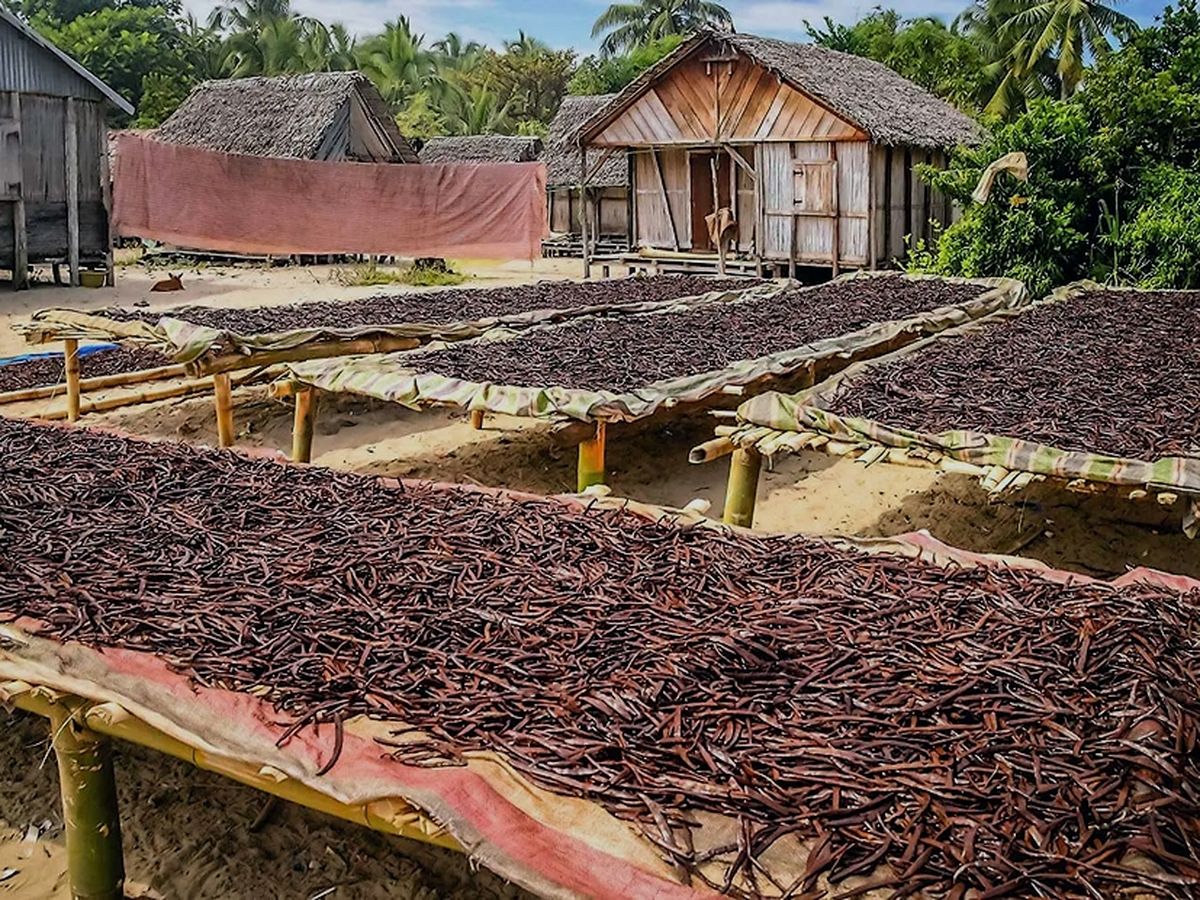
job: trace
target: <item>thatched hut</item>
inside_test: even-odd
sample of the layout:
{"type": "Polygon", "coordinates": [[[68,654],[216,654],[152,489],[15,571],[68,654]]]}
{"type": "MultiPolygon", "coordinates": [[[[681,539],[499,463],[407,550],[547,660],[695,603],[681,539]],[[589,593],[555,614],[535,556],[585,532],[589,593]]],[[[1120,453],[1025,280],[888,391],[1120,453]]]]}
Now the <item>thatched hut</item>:
{"type": "Polygon", "coordinates": [[[875,268],[905,254],[906,236],[929,237],[934,224],[952,218],[951,204],[924,185],[914,171],[920,164],[944,165],[948,148],[980,140],[981,130],[968,116],[878,62],[822,48],[744,34],[706,32],[689,39],[591,116],[579,128],[575,142],[589,147],[589,164],[579,169],[596,171],[590,155],[598,151],[603,159],[632,160],[634,241],[647,254],[665,250],[677,262],[693,261],[698,267],[729,264],[748,269],[781,268],[794,272],[800,264],[830,269],[875,268]]]}
{"type": "Polygon", "coordinates": [[[536,161],[542,151],[542,141],[536,137],[496,135],[434,137],[428,140],[419,152],[420,162],[430,164],[479,163],[523,163],[536,161]]]}
{"type": "Polygon", "coordinates": [[[68,264],[72,284],[79,284],[82,265],[104,265],[111,283],[112,272],[106,116],[110,106],[131,114],[133,108],[108,86],[0,4],[0,266],[11,268],[14,288],[28,287],[28,265],[38,263],[68,264]]]}
{"type": "Polygon", "coordinates": [[[233,154],[326,161],[350,161],[388,163],[417,163],[417,154],[401,134],[388,107],[374,84],[359,72],[338,72],[207,81],[197,86],[179,108],[154,132],[156,140],[196,146],[233,154]]]}
{"type": "MultiPolygon", "coordinates": [[[[582,214],[581,189],[581,156],[577,140],[580,126],[608,104],[617,95],[566,96],[551,124],[543,157],[547,167],[547,176],[550,230],[559,236],[558,242],[577,254],[581,253],[582,214]]],[[[588,179],[589,233],[607,245],[628,248],[630,235],[629,161],[622,156],[612,156],[601,161],[601,151],[589,152],[589,169],[595,167],[588,179]]]]}

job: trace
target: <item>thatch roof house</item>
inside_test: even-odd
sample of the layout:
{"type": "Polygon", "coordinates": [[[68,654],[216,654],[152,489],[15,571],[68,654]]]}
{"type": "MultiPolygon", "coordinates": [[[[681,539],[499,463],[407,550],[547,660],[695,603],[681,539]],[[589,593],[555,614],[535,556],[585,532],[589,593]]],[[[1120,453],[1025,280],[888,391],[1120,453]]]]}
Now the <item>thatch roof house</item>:
{"type": "Polygon", "coordinates": [[[234,154],[327,161],[350,161],[392,163],[418,163],[418,156],[400,132],[387,105],[373,83],[359,72],[337,72],[286,76],[218,80],[201,83],[155,133],[157,140],[191,145],[234,154]]]}
{"type": "Polygon", "coordinates": [[[111,107],[130,115],[132,107],[114,90],[0,4],[0,268],[11,269],[14,288],[27,288],[29,264],[42,263],[68,263],[72,284],[79,284],[81,265],[105,265],[111,282],[112,270],[106,117],[111,107]]]}
{"type": "MultiPolygon", "coordinates": [[[[550,126],[543,158],[547,166],[547,182],[549,194],[549,219],[552,232],[575,236],[580,234],[582,205],[580,200],[581,158],[578,142],[579,129],[585,122],[611,102],[616,94],[565,97],[550,126]]],[[[622,156],[612,156],[603,160],[601,151],[589,152],[589,204],[594,204],[592,234],[610,238],[628,239],[629,225],[629,161],[622,156]]]]}
{"type": "Polygon", "coordinates": [[[919,164],[943,165],[949,147],[979,141],[983,132],[971,118],[878,62],[818,47],[744,34],[706,32],[693,37],[647,71],[578,127],[575,142],[611,158],[632,159],[635,241],[641,247],[712,255],[718,248],[709,232],[708,217],[720,209],[734,220],[720,247],[762,266],[875,267],[905,254],[905,235],[930,236],[933,221],[946,221],[953,215],[949,203],[926,187],[913,171],[919,164]]]}
{"type": "Polygon", "coordinates": [[[419,152],[420,162],[430,164],[475,163],[522,163],[536,161],[542,151],[542,141],[536,137],[496,135],[473,135],[467,136],[435,137],[428,140],[419,152]]]}

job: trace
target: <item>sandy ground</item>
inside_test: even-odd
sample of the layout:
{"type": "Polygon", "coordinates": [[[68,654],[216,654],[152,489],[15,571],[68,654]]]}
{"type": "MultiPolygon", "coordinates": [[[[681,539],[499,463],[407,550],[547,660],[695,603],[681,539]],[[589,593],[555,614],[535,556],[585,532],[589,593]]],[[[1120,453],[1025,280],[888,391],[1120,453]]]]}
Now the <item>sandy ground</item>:
{"type": "MultiPolygon", "coordinates": [[[[130,877],[166,897],[315,897],[331,886],[338,897],[505,897],[498,881],[469,871],[462,860],[287,807],[257,834],[248,831],[264,800],[253,792],[173,762],[125,748],[121,769],[130,877]]],[[[1200,577],[1200,547],[1180,534],[1181,509],[1069,493],[1046,485],[993,502],[973,480],[922,469],[883,465],[868,466],[814,452],[785,458],[762,477],[757,525],[764,530],[885,537],[921,528],[964,549],[1025,555],[1076,571],[1109,577],[1139,564],[1200,577]]],[[[485,484],[543,493],[573,490],[576,451],[555,446],[543,424],[491,416],[481,431],[472,430],[464,415],[446,412],[415,413],[386,405],[340,398],[321,409],[314,454],[315,463],[358,472],[485,484]]],[[[37,722],[0,718],[0,817],[12,827],[0,830],[0,897],[61,897],[63,865],[52,765],[38,768],[46,747],[37,722]],[[29,826],[50,820],[48,839],[24,841],[29,826]],[[2,880],[8,868],[22,873],[2,880]]],[[[0,294],[0,356],[26,348],[4,325],[38,308],[56,305],[91,307],[148,300],[156,307],[194,302],[246,305],[368,295],[388,288],[347,288],[331,283],[329,269],[206,269],[184,273],[185,293],[156,295],[146,293],[157,275],[129,267],[120,271],[118,288],[91,291],[42,288],[11,298],[0,294]]],[[[713,419],[703,417],[641,434],[613,434],[608,447],[613,493],[671,507],[705,499],[716,517],[721,513],[728,461],[693,467],[686,462],[688,448],[712,436],[713,419]]],[[[83,421],[156,438],[215,444],[215,418],[209,398],[198,396],[89,416],[83,421]]],[[[248,387],[236,392],[239,445],[289,451],[291,425],[290,407],[269,399],[263,387],[248,387]]],[[[483,284],[513,283],[540,277],[574,277],[578,265],[570,260],[493,267],[465,266],[483,284]]],[[[6,414],[32,415],[62,405],[56,401],[8,408],[6,414]]]]}

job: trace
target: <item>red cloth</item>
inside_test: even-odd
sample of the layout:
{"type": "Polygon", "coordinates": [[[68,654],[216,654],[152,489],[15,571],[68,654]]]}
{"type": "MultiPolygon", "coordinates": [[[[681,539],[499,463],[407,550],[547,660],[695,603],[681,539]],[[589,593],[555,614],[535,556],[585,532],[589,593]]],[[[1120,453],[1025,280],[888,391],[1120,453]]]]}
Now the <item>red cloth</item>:
{"type": "Polygon", "coordinates": [[[232,155],[125,134],[119,137],[114,180],[114,227],[119,235],[144,237],[188,248],[259,254],[300,254],[353,253],[424,257],[532,259],[540,255],[540,242],[548,233],[545,196],[546,172],[544,164],[444,165],[338,163],[232,155]]]}

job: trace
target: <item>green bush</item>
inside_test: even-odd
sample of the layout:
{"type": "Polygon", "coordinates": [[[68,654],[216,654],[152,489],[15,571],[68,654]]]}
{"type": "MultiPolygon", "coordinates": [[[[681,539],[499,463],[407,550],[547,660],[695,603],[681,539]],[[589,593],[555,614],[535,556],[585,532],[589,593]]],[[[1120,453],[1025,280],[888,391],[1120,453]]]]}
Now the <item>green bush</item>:
{"type": "Polygon", "coordinates": [[[1161,164],[1143,175],[1139,192],[1136,215],[1119,230],[1117,259],[1131,280],[1144,287],[1159,288],[1200,288],[1200,172],[1161,164]]]}

